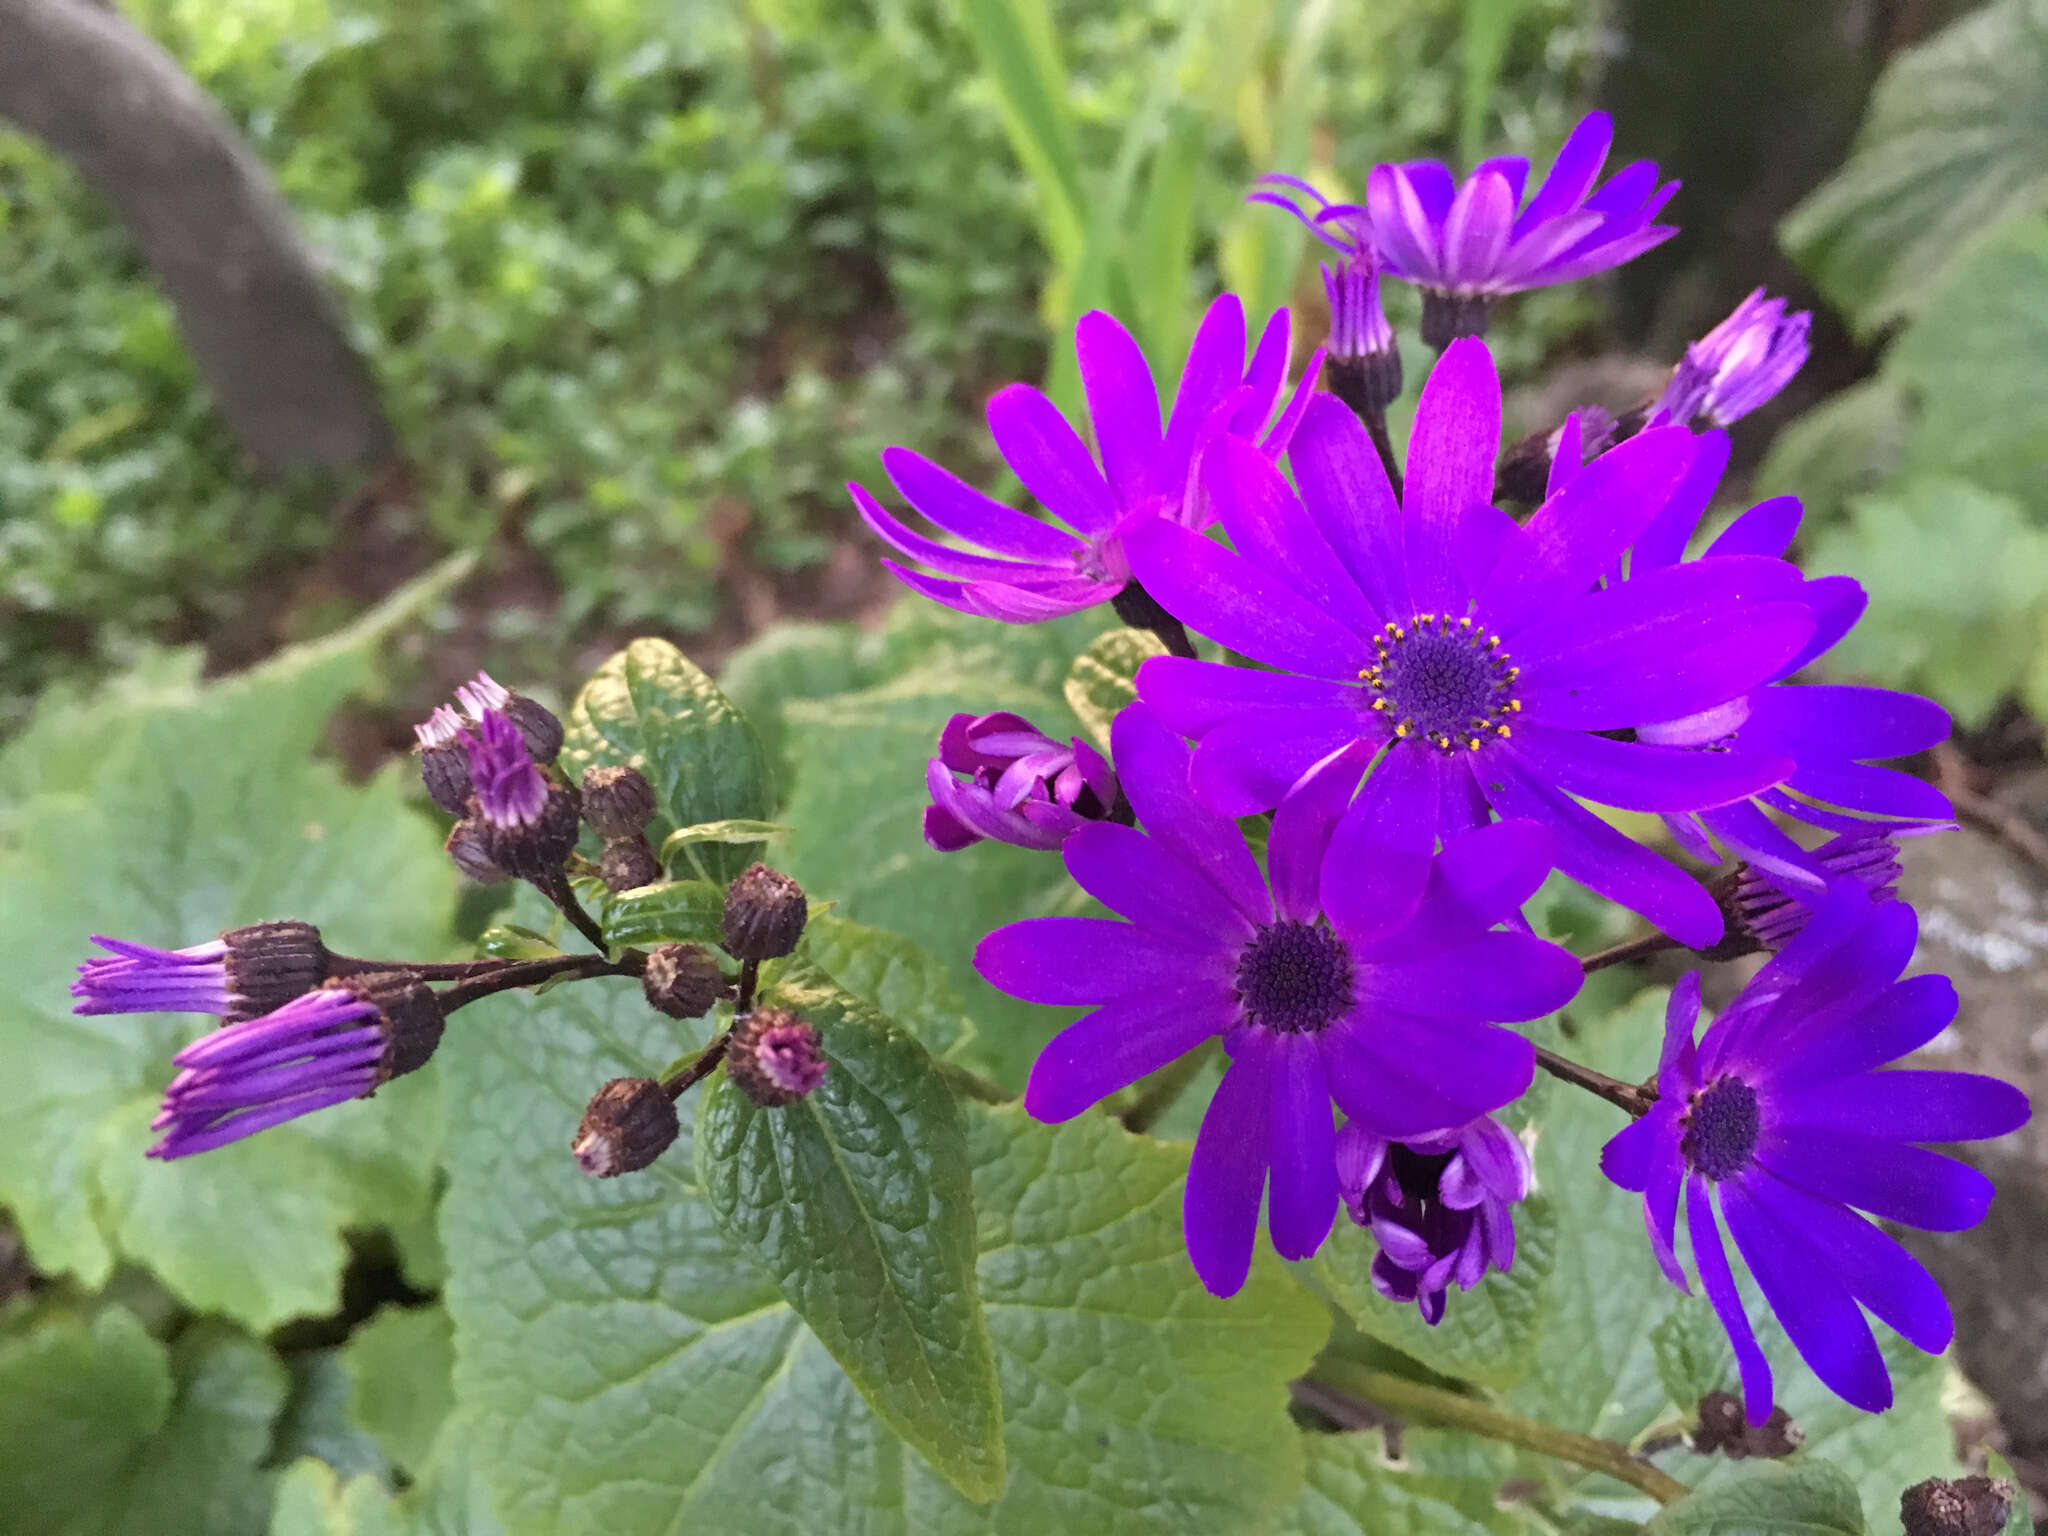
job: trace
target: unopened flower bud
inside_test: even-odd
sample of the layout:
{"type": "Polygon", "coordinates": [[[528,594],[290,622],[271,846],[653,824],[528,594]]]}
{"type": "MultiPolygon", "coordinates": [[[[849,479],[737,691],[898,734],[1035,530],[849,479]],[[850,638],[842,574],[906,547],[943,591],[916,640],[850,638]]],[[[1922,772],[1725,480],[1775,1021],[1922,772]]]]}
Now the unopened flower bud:
{"type": "Polygon", "coordinates": [[[511,692],[501,710],[518,729],[535,761],[542,764],[553,763],[558,756],[565,739],[564,727],[557,716],[533,699],[511,692]]]}
{"type": "Polygon", "coordinates": [[[649,1078],[620,1078],[609,1081],[591,1098],[570,1148],[581,1171],[592,1178],[605,1178],[642,1169],[653,1163],[679,1136],[679,1119],[675,1105],[659,1083],[649,1078]]]}
{"type": "Polygon", "coordinates": [[[1931,1478],[1907,1488],[1900,1497],[1900,1514],[1905,1536],[1998,1536],[2010,1518],[2015,1489],[2008,1480],[1971,1476],[1954,1480],[1931,1478]]]}
{"type": "Polygon", "coordinates": [[[582,824],[575,791],[567,786],[550,783],[538,814],[531,822],[497,825],[484,821],[489,858],[502,869],[528,880],[546,880],[557,876],[576,847],[582,824]]]}
{"type": "Polygon", "coordinates": [[[1067,835],[1091,821],[1108,819],[1119,800],[1119,787],[1108,760],[1079,737],[1064,742],[1046,735],[1025,718],[1008,712],[980,716],[954,715],[941,732],[938,755],[926,764],[926,784],[932,800],[923,817],[926,844],[941,852],[954,852],[986,838],[1041,850],[1057,849],[1067,835]]]}
{"type": "Polygon", "coordinates": [[[607,841],[631,837],[643,832],[654,814],[656,803],[652,786],[640,771],[629,766],[609,765],[586,768],[581,779],[584,818],[601,839],[607,841]]]}
{"type": "Polygon", "coordinates": [[[469,769],[468,754],[461,744],[462,722],[455,712],[444,705],[436,708],[426,723],[415,726],[416,749],[422,781],[431,797],[448,815],[462,816],[473,787],[469,769]]]}
{"type": "Polygon", "coordinates": [[[1598,406],[1586,406],[1575,412],[1576,426],[1570,420],[1556,428],[1533,433],[1512,445],[1502,458],[1496,477],[1496,496],[1534,508],[1547,500],[1554,476],[1554,467],[1559,450],[1576,442],[1578,458],[1566,466],[1572,473],[1615,444],[1617,427],[1615,417],[1598,406]]]}
{"type": "MultiPolygon", "coordinates": [[[[1727,925],[1724,937],[1712,950],[1701,952],[1708,959],[1725,960],[1760,951],[1779,952],[1803,930],[1822,896],[1818,888],[1801,889],[1784,876],[1757,865],[1744,864],[1714,883],[1727,925]]],[[[1894,900],[1901,872],[1899,838],[1948,828],[1947,822],[1906,826],[1887,824],[1865,831],[1840,834],[1806,855],[1817,873],[1830,884],[1849,879],[1862,887],[1876,902],[1894,900]]]]}
{"type": "Polygon", "coordinates": [[[1379,300],[1379,259],[1370,244],[1362,244],[1334,266],[1323,263],[1322,274],[1330,311],[1330,329],[1326,342],[1330,391],[1355,412],[1367,418],[1383,418],[1388,405],[1401,394],[1403,372],[1398,344],[1379,300]]]}
{"type": "Polygon", "coordinates": [[[1805,1441],[1804,1431],[1793,1421],[1782,1405],[1775,1406],[1762,1424],[1749,1424],[1742,1401],[1733,1394],[1717,1390],[1702,1397],[1698,1405],[1698,1420],[1688,1436],[1693,1450],[1700,1455],[1722,1455],[1733,1461],[1752,1458],[1775,1459],[1793,1454],[1805,1441]]]}
{"type": "Polygon", "coordinates": [[[109,955],[84,962],[70,990],[75,999],[74,1012],[84,1015],[165,1011],[211,1013],[233,1022],[263,1015],[317,987],[328,975],[330,958],[315,927],[308,923],[287,919],[223,931],[214,942],[169,951],[100,936],[93,938],[109,955]]]}
{"type": "Polygon", "coordinates": [[[645,837],[636,833],[606,842],[599,863],[600,875],[608,890],[618,893],[660,882],[666,871],[645,837]]]}
{"type": "Polygon", "coordinates": [[[496,863],[491,854],[492,830],[480,817],[469,817],[454,825],[445,843],[445,850],[462,873],[479,884],[495,884],[510,878],[509,872],[496,863]]]}
{"type": "Polygon", "coordinates": [[[294,920],[280,920],[225,931],[220,937],[226,948],[226,968],[234,1004],[227,1017],[231,1019],[248,1019],[271,1011],[317,987],[327,978],[329,955],[314,924],[294,920]]]}
{"type": "Polygon", "coordinates": [[[725,982],[717,957],[703,944],[671,943],[659,946],[648,955],[642,978],[644,994],[651,1007],[674,1018],[701,1018],[724,995],[725,982]]]}
{"type": "Polygon", "coordinates": [[[735,1024],[724,1062],[733,1083],[755,1103],[766,1108],[790,1104],[816,1090],[830,1069],[814,1027],[786,1010],[771,1008],[756,1010],[735,1024]]]}
{"type": "Polygon", "coordinates": [[[1803,365],[1809,354],[1810,312],[1786,313],[1786,300],[1766,298],[1761,287],[1746,297],[1726,319],[1689,347],[1651,413],[1654,422],[1725,427],[1775,398],[1803,365]]]}
{"type": "Polygon", "coordinates": [[[795,880],[758,862],[734,880],[728,890],[722,920],[722,935],[726,952],[741,960],[762,961],[784,957],[794,951],[802,935],[807,917],[807,898],[795,880]]]}

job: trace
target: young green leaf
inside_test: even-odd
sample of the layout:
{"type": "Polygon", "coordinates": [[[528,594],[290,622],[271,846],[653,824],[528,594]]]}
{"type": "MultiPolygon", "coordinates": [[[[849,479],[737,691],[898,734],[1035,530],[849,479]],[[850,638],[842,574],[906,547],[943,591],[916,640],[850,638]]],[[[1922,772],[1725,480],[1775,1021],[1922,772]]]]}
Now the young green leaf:
{"type": "Polygon", "coordinates": [[[672,942],[719,943],[726,888],[701,880],[681,880],[635,890],[607,901],[600,918],[607,941],[614,949],[627,946],[646,947],[672,942]]]}
{"type": "Polygon", "coordinates": [[[971,1053],[977,1031],[944,967],[927,951],[907,937],[823,913],[811,916],[804,934],[805,954],[821,970],[849,992],[916,1036],[936,1056],[955,1058],[971,1053]]]}
{"type": "Polygon", "coordinates": [[[354,1333],[340,1352],[340,1364],[350,1387],[350,1416],[377,1439],[391,1463],[417,1475],[425,1466],[436,1437],[452,1406],[453,1339],[447,1312],[438,1306],[421,1308],[385,1307],[354,1333]]]}
{"type": "Polygon", "coordinates": [[[1684,1298],[1651,1332],[1659,1376],[1672,1402],[1682,1415],[1694,1414],[1701,1399],[1711,1392],[1728,1389],[1735,1380],[1733,1350],[1715,1313],[1703,1295],[1684,1298]]]}
{"type": "Polygon", "coordinates": [[[1791,1466],[1770,1462],[1745,1462],[1720,1485],[1693,1493],[1664,1508],[1643,1528],[1644,1536],[1802,1536],[1864,1536],[1865,1522],[1855,1487],[1841,1471],[1821,1460],[1805,1459],[1791,1466]]]}
{"type": "Polygon", "coordinates": [[[1144,660],[1167,654],[1164,644],[1149,631],[1128,628],[1110,631],[1097,638],[1074,662],[1064,684],[1064,696],[1070,708],[1103,751],[1109,751],[1111,726],[1116,714],[1136,698],[1135,673],[1144,660]]]}
{"type": "Polygon", "coordinates": [[[1497,1498],[1497,1483],[1476,1480],[1465,1484],[1401,1471],[1388,1464],[1380,1435],[1349,1433],[1304,1435],[1307,1469],[1306,1484],[1275,1529],[1274,1536],[1489,1536],[1487,1526],[1465,1511],[1474,1502],[1489,1509],[1497,1498]]]}

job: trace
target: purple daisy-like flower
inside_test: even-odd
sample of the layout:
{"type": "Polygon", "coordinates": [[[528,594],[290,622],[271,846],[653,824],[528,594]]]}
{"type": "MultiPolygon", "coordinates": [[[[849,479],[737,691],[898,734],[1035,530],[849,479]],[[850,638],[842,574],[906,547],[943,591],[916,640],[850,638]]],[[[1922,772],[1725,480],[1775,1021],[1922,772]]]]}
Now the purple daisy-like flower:
{"type": "MultiPolygon", "coordinates": [[[[1130,581],[1122,540],[1130,526],[1163,516],[1197,527],[1209,521],[1193,472],[1205,444],[1219,434],[1253,439],[1264,429],[1284,391],[1290,353],[1287,312],[1272,316],[1247,367],[1245,315],[1237,297],[1225,294],[1210,306],[1191,345],[1170,417],[1162,431],[1153,376],[1134,338],[1108,314],[1092,310],[1075,327],[1078,359],[1097,456],[1043,393],[1027,384],[1007,385],[989,401],[986,418],[997,448],[1028,491],[1064,528],[1004,505],[901,446],[883,450],[882,466],[902,498],[940,530],[991,554],[974,553],[915,533],[857,483],[848,488],[864,521],[884,542],[934,575],[886,559],[883,565],[912,589],[950,608],[1018,623],[1037,622],[1113,600],[1130,581]]],[[[1319,369],[1314,359],[1262,445],[1269,458],[1282,453],[1319,369]]]]}
{"type": "Polygon", "coordinates": [[[1760,287],[1743,300],[1730,315],[1698,341],[1689,345],[1669,384],[1653,407],[1648,424],[1725,427],[1774,398],[1803,366],[1809,355],[1810,312],[1785,313],[1785,299],[1767,298],[1760,287]]]}
{"type": "Polygon", "coordinates": [[[1642,1193],[1652,1248],[1673,1284],[1688,1288],[1674,1245],[1681,1198],[1700,1280],[1736,1350],[1749,1422],[1762,1423],[1773,1404],[1771,1369],[1757,1345],[1723,1247],[1721,1222],[1798,1352],[1824,1384],[1849,1403],[1874,1413],[1890,1406],[1891,1385],[1863,1308],[1929,1353],[1944,1350],[1954,1332],[1950,1310],[1934,1280],[1897,1243],[1855,1212],[1937,1232],[1959,1230],[1980,1221],[1994,1192],[1982,1173],[1915,1143],[1974,1140],[2006,1134],[2028,1119],[2027,1098],[2008,1083],[1972,1074],[1887,1067],[1938,1034],[1957,1009],[1953,985],[1943,976],[1897,979],[1914,951],[1918,919],[1903,902],[1875,904],[1860,887],[1844,882],[1792,943],[1760,971],[1694,1045],[1699,996],[1696,972],[1684,979],[1671,997],[1653,1109],[1603,1148],[1602,1169],[1621,1188],[1642,1193]]]}
{"type": "Polygon", "coordinates": [[[530,826],[538,821],[547,799],[547,781],[536,765],[521,733],[513,722],[494,708],[485,708],[474,732],[464,732],[460,738],[467,754],[470,779],[479,812],[487,822],[501,829],[530,826]]]}
{"type": "Polygon", "coordinates": [[[1574,475],[1521,526],[1489,504],[1500,433],[1500,386],[1484,344],[1468,338],[1449,347],[1423,390],[1409,449],[1405,505],[1398,505],[1363,426],[1335,400],[1317,400],[1305,415],[1290,449],[1298,494],[1264,458],[1217,444],[1203,471],[1237,552],[1165,522],[1135,532],[1129,544],[1134,571],[1170,614],[1276,672],[1158,657],[1139,669],[1138,692],[1176,732],[1195,738],[1193,789],[1213,810],[1236,817],[1270,807],[1311,764],[1354,742],[1377,754],[1363,791],[1336,831],[1336,846],[1365,870],[1392,912],[1413,909],[1439,839],[1499,814],[1544,820],[1557,834],[1559,868],[1692,946],[1712,945],[1724,929],[1719,906],[1694,879],[1583,808],[1578,799],[1640,812],[1689,811],[1731,802],[1783,781],[1796,765],[1789,755],[1743,746],[1711,754],[1615,738],[1641,723],[1709,710],[1746,695],[1796,657],[1815,626],[1795,568],[1766,556],[1699,562],[1594,591],[1694,468],[1693,435],[1675,427],[1643,432],[1574,475]]]}
{"type": "Polygon", "coordinates": [[[1439,348],[1458,335],[1483,333],[1487,301],[1509,294],[1583,278],[1621,264],[1667,240],[1677,229],[1651,222],[1679,184],[1659,184],[1656,166],[1647,160],[1631,163],[1594,191],[1612,143],[1612,121],[1599,111],[1582,119],[1563,145],[1544,184],[1522,203],[1530,165],[1523,157],[1500,157],[1480,163],[1462,185],[1437,161],[1380,164],[1369,175],[1365,205],[1331,203],[1309,184],[1292,177],[1262,177],[1261,187],[1285,187],[1314,200],[1314,212],[1270,192],[1264,199],[1286,208],[1331,242],[1352,250],[1370,244],[1387,271],[1417,284],[1434,303],[1425,307],[1424,339],[1439,348]]]}
{"type": "Polygon", "coordinates": [[[1075,829],[1109,815],[1118,800],[1117,781],[1103,755],[1077,737],[1064,743],[1043,734],[1027,720],[1015,714],[999,713],[980,716],[954,715],[941,735],[939,755],[927,763],[927,784],[933,803],[924,811],[924,840],[937,851],[953,852],[986,838],[1033,849],[1053,849],[1075,829]]]}
{"type": "Polygon", "coordinates": [[[1379,1249],[1370,1271],[1373,1287],[1390,1300],[1415,1303],[1425,1323],[1435,1326],[1444,1316],[1450,1284],[1469,1291],[1491,1269],[1509,1271],[1515,1252],[1513,1205],[1528,1197],[1532,1175],[1529,1157],[1518,1137],[1490,1116],[1481,1116],[1459,1128],[1393,1140],[1353,1123],[1338,1132],[1336,1154],[1342,1200],[1354,1223],[1370,1228],[1379,1249]]]}
{"type": "Polygon", "coordinates": [[[1212,1038],[1223,1038],[1230,1062],[1197,1136],[1183,1210],[1188,1253],[1205,1286],[1217,1295],[1233,1294],[1245,1280],[1270,1171],[1269,1224],[1275,1248],[1288,1259],[1311,1255],[1326,1238],[1339,1203],[1332,1100],[1354,1121],[1391,1138],[1464,1123],[1521,1095],[1533,1075],[1533,1046],[1493,1021],[1537,1018],[1566,1002],[1580,986],[1580,966],[1567,952],[1524,933],[1490,931],[1514,916],[1548,871],[1551,839],[1539,825],[1510,822],[1458,836],[1428,868],[1425,893],[1401,913],[1385,908],[1369,866],[1339,856],[1329,837],[1358,776],[1351,749],[1339,750],[1283,799],[1270,828],[1264,879],[1233,820],[1200,804],[1188,790],[1188,750],[1147,707],[1135,703],[1117,716],[1112,740],[1121,783],[1145,831],[1106,822],[1081,828],[1061,845],[1068,870],[1083,889],[1127,920],[1051,916],[994,931],[977,948],[976,966],[995,987],[1032,1002],[1095,1006],[1048,1045],[1032,1068],[1024,1104],[1040,1120],[1062,1122],[1212,1038]]]}

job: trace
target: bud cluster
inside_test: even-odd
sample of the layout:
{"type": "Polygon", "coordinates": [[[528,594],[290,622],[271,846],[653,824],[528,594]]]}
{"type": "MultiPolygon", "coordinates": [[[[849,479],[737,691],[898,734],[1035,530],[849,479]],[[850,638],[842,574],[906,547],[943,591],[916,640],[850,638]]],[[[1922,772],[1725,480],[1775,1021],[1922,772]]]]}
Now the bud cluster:
{"type": "Polygon", "coordinates": [[[616,893],[659,882],[666,872],[644,832],[656,809],[654,790],[642,772],[629,766],[609,765],[586,768],[581,781],[583,818],[603,844],[598,870],[608,890],[616,893]]]}

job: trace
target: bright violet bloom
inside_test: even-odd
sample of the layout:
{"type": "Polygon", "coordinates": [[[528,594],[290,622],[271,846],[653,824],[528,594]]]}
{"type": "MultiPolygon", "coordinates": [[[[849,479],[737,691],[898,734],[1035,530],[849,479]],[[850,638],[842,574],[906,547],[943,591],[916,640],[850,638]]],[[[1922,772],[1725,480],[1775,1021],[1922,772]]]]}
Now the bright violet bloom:
{"type": "Polygon", "coordinates": [[[1068,870],[1085,890],[1129,921],[1057,916],[1013,924],[987,936],[975,964],[992,985],[1031,1002],[1095,1007],[1046,1046],[1028,1079],[1025,1107],[1045,1122],[1065,1121],[1213,1037],[1223,1037],[1230,1062],[1197,1136],[1183,1213],[1192,1265],[1213,1294],[1232,1295],[1245,1281],[1270,1169],[1269,1228],[1278,1253],[1297,1260],[1317,1251],[1334,1221],[1340,1194],[1330,1101],[1372,1132],[1395,1139],[1466,1122],[1521,1095],[1534,1073],[1531,1042],[1491,1021],[1534,1019],[1566,1002],[1580,985],[1579,965],[1567,952],[1524,933],[1488,931],[1515,915],[1549,870],[1550,837],[1531,822],[1506,823],[1456,837],[1426,871],[1426,891],[1403,912],[1389,912],[1367,867],[1337,856],[1329,837],[1359,771],[1350,751],[1339,751],[1283,799],[1271,825],[1264,879],[1233,820],[1202,805],[1188,792],[1188,749],[1141,703],[1117,716],[1112,741],[1122,787],[1146,831],[1105,822],[1081,828],[1061,846],[1068,870]]]}
{"type": "MultiPolygon", "coordinates": [[[[1371,882],[1391,917],[1413,910],[1439,840],[1498,815],[1537,817],[1556,832],[1558,867],[1690,945],[1712,945],[1724,928],[1719,907],[1695,880],[1586,810],[1575,797],[1634,811],[1689,811],[1725,804],[1777,784],[1796,766],[1789,753],[1746,746],[1712,754],[1616,739],[1612,732],[1721,707],[1781,672],[1815,627],[1796,569],[1766,556],[1696,562],[1598,592],[1593,587],[1673,496],[1698,457],[1694,436],[1676,427],[1643,432],[1575,474],[1520,527],[1489,504],[1500,432],[1500,388],[1484,343],[1467,339],[1451,345],[1424,387],[1409,448],[1405,507],[1397,504],[1363,426],[1334,399],[1311,404],[1290,452],[1299,495],[1263,457],[1219,442],[1203,469],[1237,553],[1163,521],[1134,533],[1129,546],[1134,573],[1173,616],[1277,673],[1176,658],[1153,658],[1138,671],[1138,692],[1176,732],[1197,739],[1192,787],[1210,809],[1234,817],[1270,807],[1311,764],[1354,742],[1380,754],[1337,831],[1332,864],[1371,882]]],[[[1557,460],[1578,460],[1575,442],[1557,460]]]]}
{"type": "Polygon", "coordinates": [[[1729,316],[1697,342],[1691,344],[1649,417],[1649,424],[1725,427],[1776,397],[1809,358],[1810,312],[1785,313],[1785,299],[1767,298],[1760,287],[1743,300],[1729,316]]]}
{"type": "Polygon", "coordinates": [[[1078,737],[1064,743],[1049,737],[1016,714],[998,713],[976,717],[955,714],[941,734],[939,755],[927,763],[927,785],[933,801],[924,814],[924,840],[937,851],[953,852],[986,838],[1036,849],[1055,849],[1070,832],[1109,815],[1118,800],[1117,782],[1106,759],[1078,737]]]}
{"type": "Polygon", "coordinates": [[[328,955],[314,925],[295,921],[276,921],[229,929],[210,942],[172,951],[97,935],[91,941],[111,953],[82,962],[70,990],[76,1015],[164,1012],[195,1012],[242,1020],[267,1012],[319,985],[328,972],[328,955]]]}
{"type": "MultiPolygon", "coordinates": [[[[1826,897],[1814,893],[1806,881],[1788,879],[1763,866],[1743,866],[1729,895],[1736,928],[1760,947],[1776,953],[1806,928],[1813,911],[1826,897]]],[[[1900,874],[1899,844],[1900,838],[1953,829],[1954,823],[1890,827],[1841,834],[1809,852],[1806,859],[1828,882],[1851,881],[1879,902],[1896,899],[1900,874]]]]}
{"type": "Polygon", "coordinates": [[[1514,1134],[1490,1116],[1482,1116],[1459,1128],[1391,1141],[1353,1123],[1338,1132],[1336,1147],[1339,1182],[1345,1207],[1355,1223],[1369,1227],[1379,1248],[1370,1272],[1375,1289],[1390,1300],[1415,1303],[1424,1321],[1434,1327],[1443,1318],[1450,1284],[1469,1291],[1491,1269],[1510,1270],[1515,1252],[1513,1205],[1528,1196],[1533,1171],[1526,1150],[1514,1134]]]}
{"type": "Polygon", "coordinates": [[[522,734],[513,722],[494,708],[485,708],[474,733],[464,732],[460,739],[466,751],[473,790],[482,818],[501,829],[528,826],[538,821],[547,799],[547,781],[535,764],[522,734]]]}
{"type": "Polygon", "coordinates": [[[1699,1278],[1736,1351],[1749,1423],[1762,1423],[1772,1407],[1772,1374],[1751,1330],[1722,1244],[1721,1222],[1801,1357],[1833,1392],[1861,1409],[1881,1412],[1893,1398],[1886,1370],[1862,1308],[1929,1353],[1944,1350],[1954,1332],[1950,1310],[1934,1280],[1893,1240],[1855,1212],[1937,1232],[1961,1230],[1981,1220],[1994,1191],[1982,1173],[1914,1143],[1976,1140],[2006,1134],[2029,1118],[2026,1097],[2007,1083],[1968,1073],[1884,1068],[1937,1035],[1957,1010],[1956,994],[1946,977],[1897,978],[1914,951],[1918,920],[1903,902],[1874,904],[1860,888],[1844,883],[1791,944],[1760,971],[1694,1045],[1699,998],[1696,972],[1672,993],[1653,1110],[1606,1144],[1601,1167],[1618,1186],[1642,1194],[1652,1247],[1669,1278],[1687,1288],[1674,1246],[1681,1194],[1699,1278]]]}
{"type": "MultiPolygon", "coordinates": [[[[993,554],[977,554],[919,535],[885,509],[858,483],[848,486],[863,519],[885,543],[937,574],[924,574],[887,559],[883,564],[910,588],[948,607],[1018,623],[1039,621],[1113,600],[1130,580],[1122,540],[1130,526],[1162,516],[1198,528],[1213,519],[1200,503],[1194,471],[1207,441],[1221,433],[1251,441],[1266,426],[1284,389],[1291,351],[1286,310],[1273,315],[1247,368],[1245,316],[1239,299],[1227,294],[1212,303],[1192,343],[1169,420],[1162,431],[1153,376],[1138,345],[1116,320],[1097,310],[1084,315],[1075,327],[1078,362],[1099,461],[1045,395],[1029,385],[1008,385],[990,400],[986,417],[997,448],[1024,486],[1065,528],[996,502],[922,456],[897,446],[882,452],[883,466],[896,489],[915,510],[946,533],[993,554]]],[[[1282,453],[1319,369],[1315,358],[1262,446],[1269,459],[1282,453]]]]}

